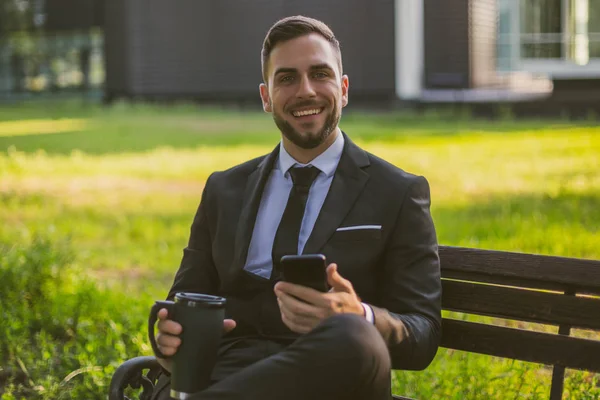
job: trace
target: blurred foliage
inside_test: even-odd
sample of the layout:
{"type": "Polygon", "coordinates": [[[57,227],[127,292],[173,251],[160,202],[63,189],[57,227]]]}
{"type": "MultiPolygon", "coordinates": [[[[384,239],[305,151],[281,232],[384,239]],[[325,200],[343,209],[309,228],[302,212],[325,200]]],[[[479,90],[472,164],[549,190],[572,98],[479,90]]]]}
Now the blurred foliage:
{"type": "Polygon", "coordinates": [[[4,399],[104,399],[110,377],[120,360],[147,350],[141,328],[144,324],[144,296],[138,295],[134,298],[128,294],[101,288],[99,283],[86,278],[86,270],[74,264],[74,253],[68,241],[55,239],[51,233],[43,233],[21,243],[0,244],[0,316],[4,322],[0,326],[0,391],[4,399]]]}
{"type": "Polygon", "coordinates": [[[39,0],[0,0],[0,32],[30,31],[34,25],[34,21],[35,11],[41,12],[40,6],[44,3],[39,0]]]}

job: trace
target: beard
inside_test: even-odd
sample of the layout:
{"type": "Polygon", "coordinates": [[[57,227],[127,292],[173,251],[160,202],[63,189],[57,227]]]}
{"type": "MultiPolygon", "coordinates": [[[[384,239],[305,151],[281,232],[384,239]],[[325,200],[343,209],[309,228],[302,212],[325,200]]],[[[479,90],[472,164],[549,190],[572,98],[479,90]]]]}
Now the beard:
{"type": "MultiPolygon", "coordinates": [[[[284,136],[294,144],[303,149],[314,149],[325,141],[338,125],[341,117],[341,110],[339,110],[335,101],[334,100],[333,110],[329,112],[321,129],[317,131],[306,131],[302,134],[297,130],[279,113],[273,108],[273,118],[276,125],[284,136]]],[[[298,105],[298,107],[309,106],[313,104],[304,104],[302,105],[298,105]]],[[[322,112],[326,112],[325,108],[322,112]]]]}

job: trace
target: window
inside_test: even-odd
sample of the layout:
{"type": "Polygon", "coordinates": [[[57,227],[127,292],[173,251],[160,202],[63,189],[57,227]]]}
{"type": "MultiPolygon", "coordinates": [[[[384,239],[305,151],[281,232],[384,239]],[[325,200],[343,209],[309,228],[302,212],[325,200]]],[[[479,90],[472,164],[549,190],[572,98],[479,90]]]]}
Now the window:
{"type": "Polygon", "coordinates": [[[589,14],[588,29],[590,33],[589,44],[589,54],[590,58],[600,58],[600,0],[589,0],[589,14]]]}
{"type": "Polygon", "coordinates": [[[563,17],[562,0],[521,0],[521,54],[523,58],[562,58],[562,23],[563,17]]]}
{"type": "Polygon", "coordinates": [[[587,64],[590,58],[600,58],[600,0],[503,0],[507,1],[520,1],[520,54],[522,59],[559,59],[568,60],[578,64],[587,64]]]}

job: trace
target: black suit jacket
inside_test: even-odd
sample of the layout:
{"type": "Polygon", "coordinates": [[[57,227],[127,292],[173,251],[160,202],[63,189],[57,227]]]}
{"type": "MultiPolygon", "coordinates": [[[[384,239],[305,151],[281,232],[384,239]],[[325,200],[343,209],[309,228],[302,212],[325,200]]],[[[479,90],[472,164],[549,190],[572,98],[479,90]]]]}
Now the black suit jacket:
{"type": "MultiPolygon", "coordinates": [[[[328,261],[337,263],[340,274],[351,281],[361,300],[373,306],[376,327],[388,345],[394,369],[422,369],[428,366],[437,351],[441,324],[441,286],[437,239],[430,213],[430,196],[428,183],[425,178],[410,174],[359,148],[345,135],[344,149],[329,191],[304,250],[304,254],[319,253],[326,255],[328,261]],[[382,230],[358,230],[336,231],[340,226],[381,225],[382,230]]],[[[294,340],[297,336],[282,323],[273,288],[274,282],[253,275],[243,270],[263,189],[279,151],[278,145],[273,152],[225,171],[213,173],[206,182],[201,201],[193,222],[189,242],[168,297],[172,298],[176,292],[187,291],[219,295],[227,298],[226,316],[237,321],[237,327],[227,335],[233,337],[258,336],[276,340],[294,340]]]]}

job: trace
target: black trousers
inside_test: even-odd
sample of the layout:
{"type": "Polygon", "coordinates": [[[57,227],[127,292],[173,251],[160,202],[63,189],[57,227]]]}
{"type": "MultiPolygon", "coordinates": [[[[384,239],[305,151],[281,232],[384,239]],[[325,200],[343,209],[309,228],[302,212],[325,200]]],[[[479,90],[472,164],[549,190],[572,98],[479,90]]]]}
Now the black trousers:
{"type": "MultiPolygon", "coordinates": [[[[354,399],[391,400],[391,363],[387,347],[376,328],[362,317],[348,314],[343,314],[326,319],[311,332],[301,337],[289,346],[262,339],[245,339],[222,347],[213,375],[214,382],[209,388],[192,396],[192,400],[225,399],[290,399],[315,400],[354,399]]],[[[169,400],[169,385],[158,383],[153,399],[169,400]]]]}

